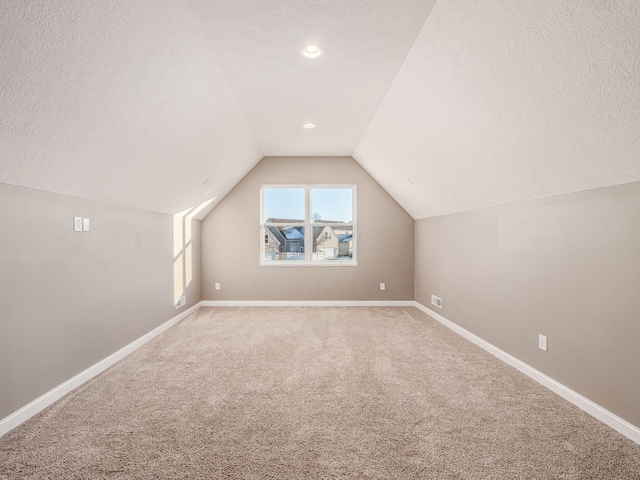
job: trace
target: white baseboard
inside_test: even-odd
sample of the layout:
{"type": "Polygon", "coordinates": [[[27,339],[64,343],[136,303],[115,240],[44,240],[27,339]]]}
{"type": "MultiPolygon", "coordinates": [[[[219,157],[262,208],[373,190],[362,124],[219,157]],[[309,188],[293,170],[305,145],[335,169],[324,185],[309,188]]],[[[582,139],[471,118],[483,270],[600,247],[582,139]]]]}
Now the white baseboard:
{"type": "Polygon", "coordinates": [[[395,301],[304,301],[277,301],[261,300],[253,301],[241,300],[217,301],[202,301],[202,306],[206,307],[219,306],[231,307],[252,306],[340,306],[345,306],[349,307],[358,306],[373,306],[378,307],[391,306],[395,307],[406,306],[415,306],[415,302],[411,300],[395,301]]]}
{"type": "Polygon", "coordinates": [[[41,411],[65,395],[105,370],[166,330],[179,322],[200,308],[201,302],[176,316],[119,350],[44,394],[19,410],[0,420],[0,437],[41,411]]]}
{"type": "Polygon", "coordinates": [[[417,308],[455,332],[521,372],[622,434],[636,443],[640,445],[640,429],[590,400],[516,358],[447,319],[416,301],[202,301],[168,321],[48,392],[0,421],[0,437],[30,418],[54,402],[114,364],[203,306],[393,306],[398,307],[409,306],[417,308]]]}
{"type": "Polygon", "coordinates": [[[475,344],[509,365],[515,368],[532,379],[612,428],[636,443],[640,445],[640,429],[576,392],[493,345],[428,308],[418,302],[414,302],[414,306],[453,331],[475,344]]]}

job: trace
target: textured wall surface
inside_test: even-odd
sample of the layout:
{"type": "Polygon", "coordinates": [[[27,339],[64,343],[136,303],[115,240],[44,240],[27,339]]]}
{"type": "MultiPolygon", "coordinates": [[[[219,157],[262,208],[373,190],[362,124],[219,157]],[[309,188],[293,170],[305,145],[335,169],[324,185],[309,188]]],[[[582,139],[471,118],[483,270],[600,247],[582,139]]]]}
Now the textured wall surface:
{"type": "Polygon", "coordinates": [[[67,1],[4,1],[0,6],[0,181],[75,196],[173,214],[215,197],[220,198],[263,156],[227,81],[213,57],[210,43],[200,30],[198,23],[185,2],[71,0],[67,1]]]}
{"type": "Polygon", "coordinates": [[[413,300],[413,219],[350,157],[266,157],[244,178],[202,222],[202,300],[413,300]],[[260,266],[259,250],[263,240],[260,231],[260,187],[266,184],[325,184],[357,184],[357,266],[260,266]],[[379,291],[379,282],[386,282],[386,291],[379,291]],[[216,282],[221,283],[221,291],[213,289],[216,282]]]}
{"type": "Polygon", "coordinates": [[[640,423],[640,384],[638,380],[640,319],[640,182],[537,200],[420,220],[415,225],[416,300],[436,310],[447,318],[639,427],[640,423]],[[549,351],[544,352],[538,349],[538,334],[548,335],[549,351]],[[433,293],[443,299],[443,310],[431,307],[430,297],[433,293]]]}
{"type": "MultiPolygon", "coordinates": [[[[173,222],[172,216],[8,185],[0,183],[0,341],[0,420],[183,311],[174,309],[173,222]],[[90,232],[74,232],[72,226],[73,216],[90,217],[90,232]]],[[[188,303],[183,310],[200,301],[200,221],[194,221],[191,238],[192,246],[190,258],[194,267],[189,284],[185,286],[188,303]]]]}
{"type": "Polygon", "coordinates": [[[353,156],[358,160],[415,219],[640,180],[640,2],[633,0],[609,1],[540,0],[473,2],[463,0],[442,0],[437,3],[353,156]]]}

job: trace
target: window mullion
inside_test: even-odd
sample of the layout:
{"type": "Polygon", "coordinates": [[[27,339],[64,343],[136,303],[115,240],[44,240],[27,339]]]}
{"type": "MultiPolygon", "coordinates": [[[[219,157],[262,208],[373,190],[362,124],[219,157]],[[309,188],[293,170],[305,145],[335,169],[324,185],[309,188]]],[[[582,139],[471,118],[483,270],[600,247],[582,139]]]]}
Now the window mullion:
{"type": "Polygon", "coordinates": [[[312,261],[313,237],[313,233],[311,225],[312,216],[311,193],[311,189],[308,185],[305,188],[305,193],[306,197],[305,202],[307,206],[306,210],[305,223],[305,261],[309,262],[312,261]]]}

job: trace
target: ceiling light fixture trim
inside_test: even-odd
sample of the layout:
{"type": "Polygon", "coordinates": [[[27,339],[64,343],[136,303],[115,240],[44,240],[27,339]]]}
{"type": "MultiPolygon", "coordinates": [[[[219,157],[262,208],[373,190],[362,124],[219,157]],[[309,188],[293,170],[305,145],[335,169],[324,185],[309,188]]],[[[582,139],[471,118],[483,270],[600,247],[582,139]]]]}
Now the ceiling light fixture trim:
{"type": "Polygon", "coordinates": [[[301,51],[302,56],[306,58],[315,59],[319,58],[323,55],[324,51],[322,47],[318,45],[306,45],[301,51]]]}

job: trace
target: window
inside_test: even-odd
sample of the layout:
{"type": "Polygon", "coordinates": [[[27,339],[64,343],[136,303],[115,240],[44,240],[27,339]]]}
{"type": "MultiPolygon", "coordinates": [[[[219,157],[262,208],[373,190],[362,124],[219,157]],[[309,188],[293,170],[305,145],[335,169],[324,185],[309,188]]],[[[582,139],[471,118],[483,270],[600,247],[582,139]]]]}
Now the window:
{"type": "Polygon", "coordinates": [[[261,188],[261,224],[260,261],[261,265],[356,265],[356,245],[355,211],[356,187],[352,185],[308,186],[272,186],[268,185],[261,188]]]}

